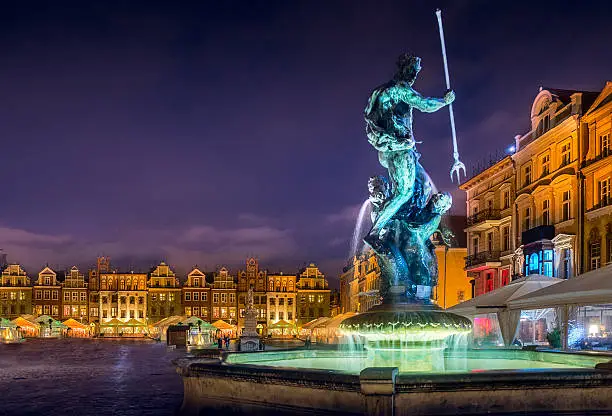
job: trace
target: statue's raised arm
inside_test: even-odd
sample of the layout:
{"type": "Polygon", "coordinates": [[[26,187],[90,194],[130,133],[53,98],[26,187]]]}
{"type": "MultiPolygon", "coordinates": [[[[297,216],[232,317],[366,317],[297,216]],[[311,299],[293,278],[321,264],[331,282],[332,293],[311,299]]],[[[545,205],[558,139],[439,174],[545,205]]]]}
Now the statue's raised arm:
{"type": "Polygon", "coordinates": [[[410,87],[409,86],[402,89],[401,93],[402,99],[405,103],[423,112],[431,113],[436,111],[447,105],[451,104],[455,100],[455,95],[453,91],[447,91],[443,98],[425,97],[410,87]]]}

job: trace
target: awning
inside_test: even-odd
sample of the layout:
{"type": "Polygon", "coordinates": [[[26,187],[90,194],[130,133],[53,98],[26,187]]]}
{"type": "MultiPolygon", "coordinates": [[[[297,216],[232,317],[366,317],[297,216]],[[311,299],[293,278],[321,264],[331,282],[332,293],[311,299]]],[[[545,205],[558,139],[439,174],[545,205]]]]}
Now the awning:
{"type": "Polygon", "coordinates": [[[331,319],[328,317],[320,317],[308,322],[302,326],[303,331],[304,330],[311,330],[317,326],[317,325],[322,324],[331,319]]]}
{"type": "Polygon", "coordinates": [[[51,325],[52,328],[66,328],[66,327],[62,322],[58,321],[47,315],[42,315],[35,319],[36,323],[37,322],[42,326],[46,326],[51,325]]]}
{"type": "Polygon", "coordinates": [[[612,264],[595,270],[593,270],[576,277],[565,280],[558,284],[538,290],[514,299],[510,302],[510,307],[516,309],[529,310],[568,305],[587,305],[612,303],[612,264]]]}
{"type": "Polygon", "coordinates": [[[146,324],[145,323],[132,318],[126,322],[119,324],[119,326],[134,326],[132,327],[139,326],[146,326],[146,324]]]}
{"type": "Polygon", "coordinates": [[[220,330],[231,330],[235,329],[235,325],[231,325],[226,322],[222,320],[218,320],[211,324],[215,327],[220,330]]]}
{"type": "Polygon", "coordinates": [[[100,326],[116,326],[121,325],[124,323],[115,318],[114,318],[109,321],[100,323],[100,326]]]}
{"type": "Polygon", "coordinates": [[[191,325],[195,327],[199,327],[202,330],[210,330],[215,329],[217,328],[213,325],[195,316],[192,316],[182,322],[187,325],[191,325]]]}
{"type": "Polygon", "coordinates": [[[63,324],[69,328],[74,329],[85,330],[89,330],[89,326],[81,323],[72,318],[70,318],[63,322],[63,324]]]}
{"type": "Polygon", "coordinates": [[[184,322],[188,318],[186,316],[182,316],[174,315],[176,316],[172,316],[164,318],[150,325],[152,327],[166,327],[172,325],[174,325],[180,322],[184,322]]]}
{"type": "Polygon", "coordinates": [[[38,329],[40,328],[40,324],[35,321],[24,316],[21,316],[11,321],[19,327],[27,327],[35,329],[39,330],[38,329]]]}
{"type": "Polygon", "coordinates": [[[505,310],[509,305],[511,301],[527,294],[541,289],[545,287],[558,284],[564,281],[563,279],[554,278],[540,275],[531,275],[513,281],[507,285],[459,304],[446,310],[450,312],[472,318],[477,315],[489,313],[496,313],[501,310],[505,310]]]}
{"type": "Polygon", "coordinates": [[[0,318],[0,328],[16,328],[17,326],[15,323],[6,318],[0,318]]]}
{"type": "Polygon", "coordinates": [[[290,329],[295,327],[296,326],[292,323],[288,322],[284,320],[279,320],[278,322],[270,324],[268,327],[269,330],[274,329],[290,329]]]}

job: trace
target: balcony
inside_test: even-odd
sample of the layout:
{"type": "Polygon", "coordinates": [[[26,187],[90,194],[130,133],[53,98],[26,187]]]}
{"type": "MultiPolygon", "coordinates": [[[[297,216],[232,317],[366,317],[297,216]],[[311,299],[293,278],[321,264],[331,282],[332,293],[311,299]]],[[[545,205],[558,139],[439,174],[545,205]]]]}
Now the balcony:
{"type": "Polygon", "coordinates": [[[501,266],[500,251],[484,251],[465,257],[465,266],[466,270],[473,271],[478,271],[483,270],[488,268],[497,267],[501,266]]]}
{"type": "Polygon", "coordinates": [[[608,196],[609,197],[602,198],[599,203],[595,204],[592,208],[588,209],[585,215],[586,219],[590,221],[594,219],[602,216],[606,216],[612,214],[612,197],[608,196]]]}
{"type": "Polygon", "coordinates": [[[467,218],[467,228],[473,231],[481,231],[491,227],[492,226],[498,226],[500,222],[501,218],[501,213],[499,209],[494,209],[490,208],[476,213],[472,215],[467,218]]]}
{"type": "Polygon", "coordinates": [[[555,225],[542,225],[527,230],[522,232],[522,236],[521,240],[523,245],[529,244],[537,241],[544,240],[552,240],[555,236],[555,225]]]}

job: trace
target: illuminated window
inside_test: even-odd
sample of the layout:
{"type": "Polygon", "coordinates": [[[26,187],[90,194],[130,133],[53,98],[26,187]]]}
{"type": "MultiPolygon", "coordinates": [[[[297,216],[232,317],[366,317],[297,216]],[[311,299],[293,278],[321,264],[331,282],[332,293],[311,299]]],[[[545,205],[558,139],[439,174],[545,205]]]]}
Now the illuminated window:
{"type": "Polygon", "coordinates": [[[274,311],[271,311],[270,314],[270,320],[274,320],[276,319],[275,316],[276,316],[274,311]]]}
{"type": "Polygon", "coordinates": [[[502,251],[506,251],[510,250],[510,242],[511,244],[510,237],[510,227],[507,226],[502,228],[502,251]]]}
{"type": "Polygon", "coordinates": [[[532,179],[531,174],[531,165],[530,167],[529,165],[524,168],[524,186],[526,186],[530,184],[532,179]]]}
{"type": "Polygon", "coordinates": [[[553,250],[544,250],[543,255],[543,270],[542,274],[546,276],[553,277],[553,250]]]}
{"type": "Polygon", "coordinates": [[[199,292],[193,292],[193,300],[195,301],[199,301],[199,292]]]}
{"type": "Polygon", "coordinates": [[[598,190],[599,204],[601,207],[609,205],[612,201],[611,196],[611,181],[610,177],[605,178],[605,179],[598,181],[598,190]]]}
{"type": "Polygon", "coordinates": [[[66,291],[64,293],[64,301],[69,301],[70,299],[70,292],[66,291]]]}
{"type": "Polygon", "coordinates": [[[190,311],[192,311],[191,307],[186,307],[184,308],[185,312],[186,317],[187,316],[191,316],[192,312],[190,311]]]}
{"type": "Polygon", "coordinates": [[[235,295],[234,293],[230,293],[229,296],[229,302],[233,304],[234,302],[235,304],[236,298],[235,300],[235,295]]]}
{"type": "Polygon", "coordinates": [[[599,154],[605,156],[609,155],[610,147],[610,136],[608,132],[607,134],[601,135],[599,138],[599,154]]]}
{"type": "Polygon", "coordinates": [[[315,296],[314,294],[310,294],[309,296],[308,294],[308,299],[310,303],[314,303],[315,301],[315,296]]]}
{"type": "Polygon", "coordinates": [[[44,300],[49,300],[50,298],[50,292],[49,290],[45,290],[44,293],[44,300]]]}
{"type": "Polygon", "coordinates": [[[530,217],[531,211],[529,207],[527,208],[525,208],[524,215],[524,225],[523,230],[528,230],[531,228],[531,224],[530,217]]]}
{"type": "Polygon", "coordinates": [[[199,316],[200,312],[200,308],[198,307],[193,307],[193,312],[194,316],[199,316]]]}
{"type": "Polygon", "coordinates": [[[72,292],[72,301],[78,301],[78,297],[79,299],[78,294],[79,296],[78,292],[74,291],[76,292],[72,292]]]}
{"type": "Polygon", "coordinates": [[[221,293],[221,303],[227,303],[227,293],[221,293]]]}
{"type": "Polygon", "coordinates": [[[57,316],[59,315],[59,305],[52,305],[52,315],[57,316]]]}
{"type": "Polygon", "coordinates": [[[541,176],[545,176],[549,174],[550,172],[550,155],[546,154],[548,155],[543,156],[541,160],[541,166],[542,172],[541,176]]]}
{"type": "Polygon", "coordinates": [[[571,215],[571,203],[570,196],[571,198],[570,190],[568,190],[563,192],[562,197],[562,221],[566,221],[570,219],[571,215]]]}
{"type": "Polygon", "coordinates": [[[168,295],[168,299],[171,303],[172,302],[175,300],[175,294],[173,293],[169,293],[168,295]]]}
{"type": "Polygon", "coordinates": [[[508,269],[504,269],[502,270],[501,281],[501,285],[504,286],[508,285],[510,282],[509,270],[508,269]]]}
{"type": "Polygon", "coordinates": [[[87,293],[85,291],[81,291],[83,292],[80,292],[80,301],[83,302],[87,300],[87,293]]]}
{"type": "Polygon", "coordinates": [[[166,293],[160,293],[159,296],[159,300],[162,301],[166,301],[166,293]]]}
{"type": "Polygon", "coordinates": [[[213,303],[217,304],[218,302],[219,304],[219,293],[213,293],[213,303]]]}
{"type": "Polygon", "coordinates": [[[191,292],[185,292],[185,301],[191,301],[191,292]]]}
{"type": "Polygon", "coordinates": [[[212,314],[213,312],[213,317],[214,319],[218,319],[219,317],[219,307],[213,307],[212,310],[213,308],[212,314]]]}
{"type": "Polygon", "coordinates": [[[272,306],[276,304],[276,302],[275,298],[270,297],[269,301],[272,306]]]}
{"type": "Polygon", "coordinates": [[[493,290],[494,288],[494,284],[492,275],[489,273],[488,272],[486,276],[485,291],[488,292],[489,292],[493,290]]]}
{"type": "Polygon", "coordinates": [[[503,209],[506,209],[510,207],[510,192],[509,190],[505,190],[503,193],[503,209]]]}
{"type": "Polygon", "coordinates": [[[200,278],[196,277],[193,279],[193,283],[195,287],[199,287],[199,279],[200,278]]]}
{"type": "Polygon", "coordinates": [[[203,301],[207,301],[207,292],[201,292],[201,300],[203,301]]]}
{"type": "Polygon", "coordinates": [[[591,270],[598,269],[601,265],[601,246],[600,241],[593,241],[590,245],[590,265],[591,270]]]}
{"type": "Polygon", "coordinates": [[[542,201],[542,225],[550,225],[550,202],[549,200],[546,200],[542,201]]]}
{"type": "Polygon", "coordinates": [[[561,157],[562,161],[561,165],[562,167],[568,165],[571,161],[571,143],[569,142],[565,144],[564,144],[561,149],[561,157]]]}
{"type": "Polygon", "coordinates": [[[228,308],[226,307],[221,307],[221,318],[227,318],[228,316],[228,308]]]}

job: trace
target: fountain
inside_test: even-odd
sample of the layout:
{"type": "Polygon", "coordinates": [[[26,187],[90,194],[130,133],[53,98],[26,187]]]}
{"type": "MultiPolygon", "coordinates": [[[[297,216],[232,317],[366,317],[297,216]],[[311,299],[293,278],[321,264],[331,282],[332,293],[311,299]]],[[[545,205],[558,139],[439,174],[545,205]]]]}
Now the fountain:
{"type": "MultiPolygon", "coordinates": [[[[440,219],[452,204],[451,195],[437,190],[420,163],[412,128],[412,111],[434,112],[453,103],[455,95],[449,89],[442,98],[425,98],[411,87],[420,69],[420,58],[405,53],[400,57],[395,78],[373,91],[365,111],[366,133],[389,177],[372,176],[368,182],[369,204],[364,203],[359,217],[365,216],[365,207],[370,205],[373,225],[363,240],[375,252],[381,271],[381,304],[344,320],[339,326],[345,340],[337,350],[317,349],[244,353],[222,353],[221,360],[176,362],[185,386],[182,414],[201,414],[202,409],[233,412],[289,414],[311,414],[316,409],[318,413],[387,415],[400,414],[482,414],[507,411],[540,411],[548,414],[589,409],[612,409],[612,404],[605,398],[612,395],[612,377],[610,357],[515,350],[467,350],[465,339],[471,331],[471,320],[445,311],[432,303],[432,289],[437,283],[437,263],[431,236],[438,230],[444,238],[447,233],[440,225],[440,219]],[[532,368],[547,369],[539,372],[517,371],[532,368]]],[[[463,166],[458,158],[451,110],[455,162],[450,172],[459,174],[463,166]]]]}

